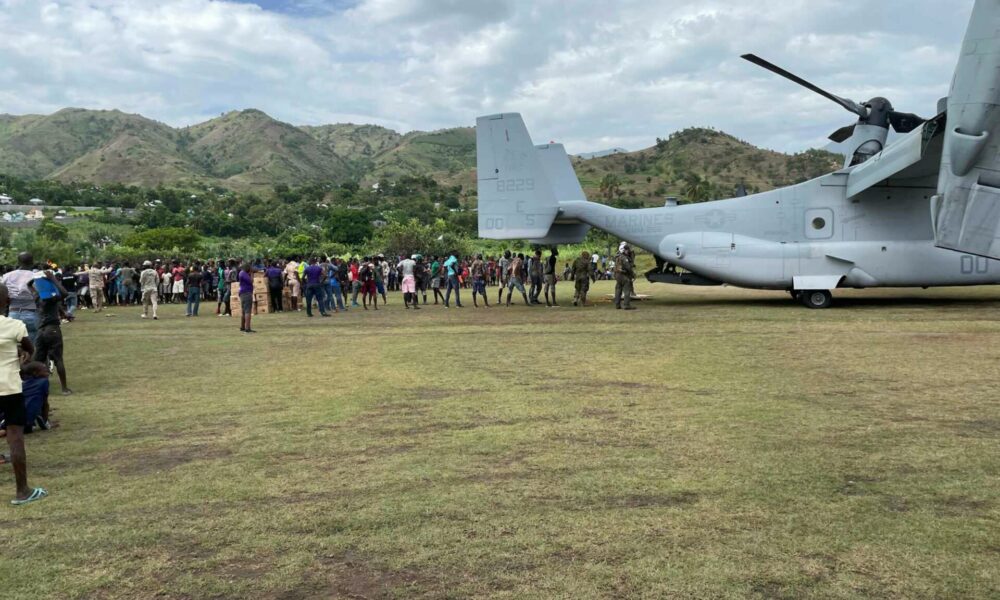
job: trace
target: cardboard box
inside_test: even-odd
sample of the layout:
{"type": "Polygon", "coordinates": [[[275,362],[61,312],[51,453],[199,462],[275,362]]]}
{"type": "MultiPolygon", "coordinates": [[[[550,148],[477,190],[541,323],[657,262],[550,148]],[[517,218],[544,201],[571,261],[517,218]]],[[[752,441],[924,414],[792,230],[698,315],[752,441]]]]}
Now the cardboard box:
{"type": "Polygon", "coordinates": [[[254,297],[255,314],[267,314],[271,313],[270,306],[270,298],[269,294],[256,294],[255,292],[254,297]]]}

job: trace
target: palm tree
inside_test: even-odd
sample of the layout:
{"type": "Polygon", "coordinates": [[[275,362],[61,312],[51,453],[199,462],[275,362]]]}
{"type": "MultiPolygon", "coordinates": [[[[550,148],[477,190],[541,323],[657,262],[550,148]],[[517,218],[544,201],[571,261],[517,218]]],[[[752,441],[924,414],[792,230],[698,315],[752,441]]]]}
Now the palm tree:
{"type": "Polygon", "coordinates": [[[695,173],[689,173],[685,178],[682,192],[688,202],[694,203],[707,201],[711,199],[713,192],[713,185],[707,178],[703,178],[695,173]]]}
{"type": "Polygon", "coordinates": [[[608,173],[601,180],[599,189],[602,197],[609,202],[613,200],[620,192],[622,181],[615,173],[608,173]]]}

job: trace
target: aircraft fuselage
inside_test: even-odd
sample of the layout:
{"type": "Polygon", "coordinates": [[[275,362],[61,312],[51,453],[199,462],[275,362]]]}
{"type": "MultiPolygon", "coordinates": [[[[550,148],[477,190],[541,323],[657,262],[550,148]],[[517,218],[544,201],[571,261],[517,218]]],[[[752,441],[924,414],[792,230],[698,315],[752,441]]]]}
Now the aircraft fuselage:
{"type": "Polygon", "coordinates": [[[838,287],[918,287],[974,285],[1000,283],[1000,261],[936,248],[929,201],[937,188],[933,176],[871,187],[849,198],[847,194],[848,169],[790,187],[738,198],[689,205],[623,211],[591,202],[560,202],[557,221],[581,221],[609,232],[670,262],[710,279],[743,287],[765,289],[830,289],[838,287]]]}

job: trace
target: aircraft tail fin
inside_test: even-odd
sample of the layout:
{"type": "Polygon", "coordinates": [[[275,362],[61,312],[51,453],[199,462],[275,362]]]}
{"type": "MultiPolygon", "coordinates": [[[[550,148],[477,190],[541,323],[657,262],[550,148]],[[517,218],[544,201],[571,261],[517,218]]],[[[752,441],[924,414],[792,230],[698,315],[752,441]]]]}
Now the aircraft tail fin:
{"type": "Polygon", "coordinates": [[[947,102],[947,125],[937,193],[932,202],[936,246],[1000,260],[1000,147],[996,141],[1000,134],[1000,96],[996,93],[1000,84],[1000,39],[995,35],[1000,23],[1000,4],[993,0],[976,0],[947,102]]]}
{"type": "Polygon", "coordinates": [[[534,239],[546,236],[558,212],[558,201],[539,153],[533,144],[521,116],[515,112],[481,117],[477,119],[478,223],[480,237],[490,239],[534,239]]]}
{"type": "MultiPolygon", "coordinates": [[[[586,197],[563,145],[553,144],[537,145],[536,149],[557,201],[587,201],[586,197]]],[[[553,223],[544,237],[529,240],[532,244],[545,245],[566,244],[582,242],[589,230],[589,225],[576,221],[558,221],[553,223]]]]}

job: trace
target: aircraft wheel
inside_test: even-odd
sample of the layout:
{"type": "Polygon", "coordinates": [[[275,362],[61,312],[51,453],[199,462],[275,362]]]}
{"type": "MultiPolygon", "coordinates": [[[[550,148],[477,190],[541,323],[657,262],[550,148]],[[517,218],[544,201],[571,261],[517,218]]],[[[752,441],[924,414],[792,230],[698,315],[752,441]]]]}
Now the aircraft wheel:
{"type": "Polygon", "coordinates": [[[789,290],[788,292],[793,299],[797,301],[801,301],[801,295],[803,293],[799,290],[789,290]]]}
{"type": "Polygon", "coordinates": [[[809,290],[801,292],[801,300],[806,307],[814,309],[819,309],[828,308],[832,303],[832,293],[827,290],[809,290]]]}

